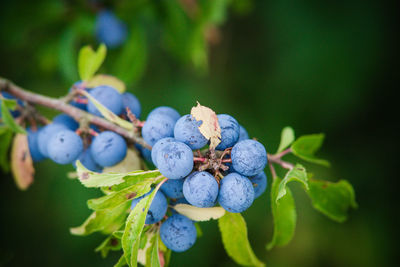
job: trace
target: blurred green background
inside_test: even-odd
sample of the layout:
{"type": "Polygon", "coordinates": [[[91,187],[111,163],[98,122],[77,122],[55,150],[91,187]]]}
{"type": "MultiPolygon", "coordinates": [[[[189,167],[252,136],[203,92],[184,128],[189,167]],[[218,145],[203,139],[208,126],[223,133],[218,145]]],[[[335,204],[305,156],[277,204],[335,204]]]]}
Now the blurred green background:
{"type": "MultiPolygon", "coordinates": [[[[395,24],[395,2],[350,0],[329,2],[311,1],[184,0],[178,1],[120,0],[106,3],[128,25],[129,37],[122,47],[110,51],[101,72],[112,74],[126,81],[129,88],[142,102],[144,116],[157,105],[170,105],[185,115],[197,101],[221,113],[230,113],[273,153],[277,148],[281,129],[288,124],[294,128],[298,136],[309,133],[326,132],[327,140],[320,155],[330,160],[333,166],[329,169],[306,165],[319,178],[332,180],[347,179],[354,185],[359,209],[351,212],[349,220],[343,224],[333,222],[312,209],[309,200],[300,187],[292,186],[297,201],[298,223],[294,239],[288,246],[267,252],[264,245],[272,238],[272,221],[268,193],[259,198],[252,207],[244,213],[249,229],[249,238],[258,257],[270,266],[395,266],[395,241],[396,211],[394,195],[397,175],[394,169],[397,164],[394,145],[397,139],[396,106],[398,101],[395,92],[398,63],[395,24]]],[[[110,266],[118,260],[119,252],[104,260],[92,250],[104,239],[99,233],[85,238],[70,235],[69,227],[80,225],[90,213],[85,202],[101,193],[86,189],[77,182],[66,177],[72,166],[62,166],[46,161],[36,165],[36,180],[27,192],[18,191],[10,174],[1,173],[1,228],[0,266],[110,266]]],[[[101,1],[56,1],[52,0],[16,1],[0,3],[0,75],[8,78],[24,88],[53,96],[62,96],[77,79],[76,61],[78,48],[86,44],[98,45],[94,36],[95,11],[102,5],[101,1]]],[[[188,252],[173,254],[171,266],[236,266],[224,252],[216,222],[201,223],[204,234],[188,252]]],[[[53,111],[43,109],[44,114],[53,115],[53,111]]]]}

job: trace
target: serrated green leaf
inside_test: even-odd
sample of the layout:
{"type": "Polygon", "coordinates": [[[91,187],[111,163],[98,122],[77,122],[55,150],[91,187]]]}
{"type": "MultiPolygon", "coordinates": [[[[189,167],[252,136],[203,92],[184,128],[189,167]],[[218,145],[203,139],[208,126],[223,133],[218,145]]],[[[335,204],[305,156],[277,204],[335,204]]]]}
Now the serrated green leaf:
{"type": "Polygon", "coordinates": [[[18,133],[27,134],[24,128],[23,128],[18,124],[15,121],[9,110],[15,108],[16,103],[15,100],[3,99],[1,99],[1,109],[2,119],[3,123],[9,127],[12,131],[18,133]]]}
{"type": "Polygon", "coordinates": [[[85,81],[90,80],[102,64],[106,56],[107,49],[105,45],[101,44],[95,52],[90,46],[85,46],[79,51],[78,64],[78,69],[81,80],[85,81]]]}
{"type": "Polygon", "coordinates": [[[121,118],[115,114],[103,105],[87,92],[83,90],[82,94],[88,98],[96,107],[99,111],[106,119],[115,124],[128,130],[133,130],[134,127],[132,123],[125,120],[121,118]]]}
{"type": "Polygon", "coordinates": [[[302,159],[306,161],[318,164],[329,167],[330,163],[326,160],[315,157],[315,152],[319,150],[319,149],[322,145],[324,138],[324,134],[311,134],[313,135],[308,135],[302,136],[295,141],[292,145],[291,147],[293,154],[302,159]]]}
{"type": "Polygon", "coordinates": [[[160,267],[160,262],[158,250],[159,238],[159,234],[158,232],[154,234],[153,235],[150,240],[150,245],[147,249],[146,254],[146,267],[160,267]]]}
{"type": "Polygon", "coordinates": [[[278,188],[278,192],[275,201],[277,202],[285,195],[287,191],[286,190],[287,184],[292,181],[296,181],[301,183],[307,191],[308,189],[308,179],[307,175],[306,170],[301,164],[296,164],[296,166],[292,168],[294,169],[289,170],[284,178],[280,183],[278,188]]]}
{"type": "Polygon", "coordinates": [[[0,126],[0,166],[4,172],[9,172],[10,168],[9,153],[8,154],[9,150],[11,144],[13,133],[11,129],[7,127],[3,126],[0,126]]]}
{"type": "Polygon", "coordinates": [[[131,212],[127,218],[124,233],[122,237],[122,245],[124,252],[125,258],[129,266],[137,267],[137,260],[138,252],[140,244],[140,239],[143,229],[145,222],[146,216],[152,201],[155,195],[161,186],[161,182],[152,192],[152,193],[140,200],[131,212]]]}
{"type": "Polygon", "coordinates": [[[114,191],[117,191],[136,183],[136,179],[145,178],[150,178],[157,177],[161,175],[158,170],[144,171],[136,171],[124,173],[99,173],[93,172],[85,168],[79,160],[76,163],[78,177],[80,182],[86,187],[110,187],[116,185],[120,185],[116,187],[112,187],[114,191]]]}
{"type": "Polygon", "coordinates": [[[354,190],[352,186],[349,182],[345,180],[341,180],[335,183],[327,181],[315,180],[313,179],[309,181],[309,190],[308,192],[313,204],[314,208],[330,218],[338,222],[344,222],[347,218],[347,213],[350,208],[357,208],[357,204],[355,200],[355,195],[354,190]]]}
{"type": "Polygon", "coordinates": [[[127,264],[124,254],[123,254],[118,261],[114,266],[115,267],[122,267],[127,265],[127,264]]]}
{"type": "Polygon", "coordinates": [[[160,181],[164,177],[159,176],[154,178],[138,178],[139,181],[135,184],[122,190],[115,192],[109,194],[99,198],[95,199],[90,199],[87,203],[89,208],[93,210],[102,210],[111,209],[135,198],[140,197],[150,191],[152,185],[160,181]]]}
{"type": "Polygon", "coordinates": [[[295,139],[295,135],[294,130],[290,127],[288,126],[282,129],[281,138],[279,147],[276,153],[280,153],[281,152],[291,145],[295,139]]]}
{"type": "Polygon", "coordinates": [[[218,223],[222,238],[223,243],[226,251],[229,256],[237,263],[241,265],[248,266],[265,266],[264,263],[260,262],[255,255],[250,245],[247,235],[247,229],[245,221],[240,213],[234,213],[226,212],[225,215],[218,220],[218,223]]]}
{"type": "Polygon", "coordinates": [[[274,229],[273,236],[272,240],[267,244],[266,248],[269,250],[276,246],[283,246],[289,243],[293,237],[295,231],[296,221],[296,216],[295,203],[291,192],[289,188],[286,189],[286,193],[277,203],[275,200],[277,196],[279,190],[279,186],[281,182],[280,178],[276,177],[276,178],[273,182],[271,190],[271,207],[274,225],[274,229]]]}
{"type": "Polygon", "coordinates": [[[110,210],[98,211],[93,212],[88,218],[81,226],[75,227],[70,229],[71,234],[76,235],[82,235],[82,236],[91,234],[91,233],[100,231],[107,234],[110,234],[120,229],[123,225],[128,214],[127,211],[131,203],[126,203],[110,210]]]}
{"type": "Polygon", "coordinates": [[[117,251],[122,249],[121,243],[120,240],[112,235],[111,235],[105,239],[95,250],[95,252],[100,252],[102,256],[102,258],[106,258],[107,257],[109,252],[112,251],[117,251]]]}

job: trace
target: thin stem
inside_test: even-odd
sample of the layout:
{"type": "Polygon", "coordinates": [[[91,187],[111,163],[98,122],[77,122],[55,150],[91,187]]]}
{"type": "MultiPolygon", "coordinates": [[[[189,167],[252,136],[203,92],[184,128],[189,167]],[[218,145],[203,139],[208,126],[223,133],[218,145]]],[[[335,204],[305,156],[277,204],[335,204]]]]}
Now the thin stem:
{"type": "Polygon", "coordinates": [[[282,160],[274,155],[267,154],[268,160],[269,163],[273,163],[277,164],[286,169],[293,169],[294,165],[293,164],[282,160]]]}
{"type": "Polygon", "coordinates": [[[200,162],[204,163],[206,160],[206,158],[200,157],[195,157],[193,158],[194,162],[200,162]]]}
{"type": "Polygon", "coordinates": [[[290,148],[287,149],[279,153],[274,155],[275,156],[278,158],[281,158],[287,154],[291,153],[292,151],[292,149],[290,148]]]}
{"type": "Polygon", "coordinates": [[[270,168],[271,173],[274,180],[276,179],[277,175],[276,171],[272,163],[273,162],[269,162],[268,164],[270,168]]]}
{"type": "Polygon", "coordinates": [[[10,81],[1,77],[0,78],[0,91],[6,91],[18,98],[29,103],[36,104],[51,108],[62,112],[72,117],[77,121],[80,121],[86,119],[89,123],[94,124],[103,128],[114,132],[120,135],[133,142],[141,145],[146,148],[151,149],[151,146],[146,143],[143,139],[132,131],[129,131],[110,122],[104,119],[84,111],[68,104],[63,101],[63,99],[58,99],[49,97],[39,94],[27,91],[14,84],[10,81]]]}

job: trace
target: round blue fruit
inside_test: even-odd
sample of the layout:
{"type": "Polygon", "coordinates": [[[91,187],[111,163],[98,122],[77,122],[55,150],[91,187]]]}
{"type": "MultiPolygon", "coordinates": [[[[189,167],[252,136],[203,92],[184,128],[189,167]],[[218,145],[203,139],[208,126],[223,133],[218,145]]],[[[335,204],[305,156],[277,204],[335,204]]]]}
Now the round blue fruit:
{"type": "Polygon", "coordinates": [[[240,132],[240,127],[237,121],[232,116],[225,114],[221,114],[216,117],[218,117],[218,121],[221,129],[221,141],[216,148],[218,150],[224,150],[227,148],[231,147],[238,141],[240,132]]]}
{"type": "Polygon", "coordinates": [[[73,131],[67,129],[58,132],[52,136],[48,143],[48,154],[50,159],[59,164],[68,164],[74,162],[79,156],[83,150],[83,143],[81,138],[73,131]]]}
{"type": "MultiPolygon", "coordinates": [[[[163,193],[159,191],[158,191],[154,197],[152,202],[147,213],[145,223],[148,224],[153,224],[160,221],[165,215],[167,211],[168,205],[167,200],[163,193]]],[[[135,209],[133,208],[138,204],[140,200],[149,195],[152,191],[150,191],[150,192],[138,198],[133,199],[131,206],[131,209],[135,209]]]]}
{"type": "Polygon", "coordinates": [[[183,186],[184,180],[182,179],[178,179],[176,180],[168,180],[162,185],[160,189],[165,195],[167,197],[176,199],[183,198],[183,186]]]}
{"type": "Polygon", "coordinates": [[[109,48],[115,48],[119,46],[126,40],[127,36],[127,28],[125,24],[117,17],[115,15],[112,11],[104,10],[98,13],[96,24],[96,34],[98,41],[105,44],[109,48]]]}
{"type": "Polygon", "coordinates": [[[107,167],[112,166],[118,163],[124,159],[126,155],[127,151],[127,145],[124,139],[119,135],[113,132],[109,131],[103,131],[99,135],[95,137],[90,147],[90,151],[93,158],[96,163],[103,167],[107,167]]]}
{"type": "Polygon", "coordinates": [[[263,171],[267,163],[267,153],[264,147],[260,142],[253,140],[244,140],[237,143],[233,148],[231,153],[232,165],[235,171],[245,176],[253,176],[258,174],[263,171]]]}
{"type": "Polygon", "coordinates": [[[174,133],[175,139],[184,143],[188,145],[192,149],[199,149],[203,147],[207,144],[208,140],[202,135],[198,128],[202,123],[202,121],[196,121],[192,115],[188,114],[183,116],[177,121],[174,129],[174,133]]]}
{"type": "Polygon", "coordinates": [[[180,142],[171,142],[165,145],[158,151],[156,159],[158,169],[163,175],[169,179],[181,179],[185,177],[192,171],[193,167],[193,154],[191,149],[185,144],[180,142]]]}
{"type": "Polygon", "coordinates": [[[145,141],[150,145],[152,146],[159,140],[166,137],[173,137],[175,123],[173,119],[172,119],[168,116],[160,114],[156,114],[152,116],[144,123],[144,125],[142,128],[142,136],[145,141]]]}
{"type": "Polygon", "coordinates": [[[124,110],[124,114],[126,114],[126,108],[127,106],[130,110],[135,116],[135,117],[139,119],[141,114],[141,105],[137,97],[131,93],[127,92],[123,94],[122,95],[123,104],[124,110]]]}
{"type": "Polygon", "coordinates": [[[203,171],[201,172],[195,172],[188,176],[185,180],[183,186],[183,193],[185,198],[191,205],[203,208],[208,207],[212,207],[215,205],[218,195],[219,187],[217,182],[213,176],[207,172],[203,171]]]}
{"type": "MultiPolygon", "coordinates": [[[[90,90],[89,94],[93,97],[104,106],[112,112],[117,115],[120,115],[123,111],[123,104],[122,95],[115,89],[109,86],[99,86],[90,90]]],[[[96,107],[90,100],[88,104],[87,103],[87,108],[88,112],[93,114],[97,116],[103,117],[99,110],[96,107]]]]}
{"type": "Polygon", "coordinates": [[[171,137],[165,137],[167,138],[163,138],[157,141],[152,148],[151,153],[151,159],[154,165],[157,166],[156,159],[157,154],[160,148],[162,148],[164,145],[173,141],[175,141],[175,139],[171,137]]]}
{"type": "Polygon", "coordinates": [[[139,151],[141,156],[149,163],[153,163],[154,164],[152,161],[152,159],[151,155],[152,151],[138,144],[135,144],[135,146],[138,150],[139,151]]]}
{"type": "Polygon", "coordinates": [[[38,145],[39,151],[44,157],[48,157],[48,143],[52,136],[60,131],[68,129],[65,125],[59,124],[54,124],[52,123],[45,126],[39,131],[38,138],[38,145]]]}
{"type": "Polygon", "coordinates": [[[38,162],[46,158],[40,153],[38,143],[38,136],[41,129],[40,127],[37,131],[33,131],[32,129],[28,129],[28,134],[27,136],[28,140],[28,144],[31,157],[34,162],[38,162]]]}
{"type": "Polygon", "coordinates": [[[246,130],[243,126],[240,125],[240,132],[238,142],[240,141],[249,139],[249,136],[246,130]]]}
{"type": "Polygon", "coordinates": [[[254,188],[255,198],[257,198],[265,192],[267,185],[267,177],[265,173],[266,172],[262,172],[257,175],[249,178],[252,183],[254,188]]]}
{"type": "Polygon", "coordinates": [[[174,109],[170,107],[166,106],[161,106],[154,109],[148,114],[147,119],[148,120],[153,116],[157,114],[165,115],[168,116],[176,122],[180,117],[180,114],[174,109]]]}
{"type": "Polygon", "coordinates": [[[168,248],[175,252],[182,252],[187,250],[193,246],[196,240],[197,236],[197,232],[193,222],[185,216],[178,214],[173,214],[161,225],[160,232],[160,236],[162,241],[166,246],[168,248]]]}
{"type": "MultiPolygon", "coordinates": [[[[77,160],[79,160],[85,168],[86,168],[91,171],[101,173],[103,169],[102,167],[95,162],[90,152],[90,146],[89,148],[84,150],[80,155],[77,160]]],[[[73,163],[74,167],[76,167],[76,163],[74,161],[73,163]]]]}
{"type": "Polygon", "coordinates": [[[253,185],[248,178],[241,175],[237,173],[230,173],[222,179],[220,183],[220,187],[218,199],[219,204],[226,210],[233,213],[239,213],[244,211],[251,206],[254,200],[254,192],[253,185]]]}
{"type": "Polygon", "coordinates": [[[66,126],[69,129],[73,131],[77,130],[79,127],[79,123],[76,121],[71,117],[66,114],[60,114],[53,118],[53,123],[58,124],[62,124],[66,126]]]}

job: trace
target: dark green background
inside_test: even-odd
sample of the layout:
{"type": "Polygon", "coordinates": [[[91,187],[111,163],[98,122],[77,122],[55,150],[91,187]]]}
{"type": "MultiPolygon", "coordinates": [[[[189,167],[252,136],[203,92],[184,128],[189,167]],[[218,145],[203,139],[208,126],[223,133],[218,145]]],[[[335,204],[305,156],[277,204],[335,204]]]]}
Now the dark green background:
{"type": "MultiPolygon", "coordinates": [[[[162,39],[164,20],[147,19],[164,14],[143,15],[133,7],[124,7],[124,1],[117,1],[121,15],[127,22],[136,17],[147,42],[144,46],[147,52],[139,53],[137,57],[146,56],[148,63],[132,67],[132,78],[129,88],[141,100],[144,115],[158,105],[170,105],[185,115],[197,101],[221,113],[230,113],[273,153],[277,148],[281,129],[288,124],[294,128],[298,136],[309,133],[326,132],[326,142],[320,155],[330,160],[333,166],[329,169],[307,165],[319,178],[332,180],[347,179],[354,185],[359,209],[351,212],[349,220],[343,224],[333,222],[312,209],[309,200],[300,187],[292,186],[297,201],[298,221],[295,237],[288,246],[267,252],[264,245],[272,238],[272,222],[268,196],[264,193],[245,214],[249,230],[249,238],[258,257],[272,266],[395,266],[396,239],[395,231],[397,207],[395,200],[397,174],[393,169],[398,165],[395,147],[398,135],[396,114],[398,102],[395,92],[398,75],[398,44],[395,40],[395,2],[353,0],[349,1],[260,1],[249,2],[240,0],[229,10],[227,20],[220,28],[221,41],[210,48],[208,70],[203,66],[194,67],[189,58],[173,54],[162,39]]],[[[105,260],[92,251],[104,238],[98,233],[88,237],[77,237],[69,234],[69,227],[80,225],[90,213],[86,206],[86,200],[99,195],[98,191],[85,189],[76,181],[66,178],[66,172],[72,171],[72,166],[62,166],[46,161],[36,165],[36,181],[27,192],[22,192],[17,189],[10,174],[1,174],[0,266],[111,266],[119,256],[117,252],[105,260]]],[[[91,35],[95,15],[86,1],[2,1],[0,7],[0,75],[8,78],[24,88],[54,96],[60,96],[66,93],[77,74],[74,63],[79,46],[87,43],[97,45],[91,35]],[[81,35],[75,39],[70,38],[71,25],[77,24],[81,35]]],[[[215,221],[201,224],[204,234],[188,252],[172,255],[172,266],[236,266],[224,252],[215,221]]],[[[115,75],[112,63],[118,56],[118,49],[110,52],[103,71],[115,75]]],[[[137,1],[136,5],[159,5],[162,1],[137,1]]],[[[129,73],[131,67],[128,63],[125,71],[129,73]]],[[[43,109],[46,114],[55,114],[43,109]]]]}

